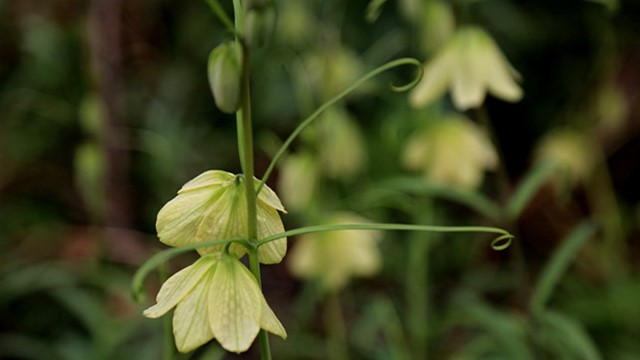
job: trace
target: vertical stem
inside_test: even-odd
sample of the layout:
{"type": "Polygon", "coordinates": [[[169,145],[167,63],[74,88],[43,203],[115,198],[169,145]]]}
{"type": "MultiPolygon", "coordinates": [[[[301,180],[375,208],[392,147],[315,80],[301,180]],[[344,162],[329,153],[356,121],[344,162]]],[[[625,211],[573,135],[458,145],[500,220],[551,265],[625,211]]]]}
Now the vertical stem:
{"type": "MultiPolygon", "coordinates": [[[[428,285],[429,269],[429,256],[432,238],[428,238],[426,234],[416,233],[411,236],[409,244],[408,264],[405,282],[406,289],[408,336],[411,347],[413,357],[417,359],[427,359],[428,354],[429,318],[429,289],[428,285]]],[[[415,207],[416,221],[420,223],[431,223],[433,219],[432,206],[432,199],[423,197],[415,207]]]]}
{"type": "Polygon", "coordinates": [[[339,296],[337,292],[330,290],[329,292],[325,309],[326,313],[326,325],[329,333],[328,352],[332,359],[341,360],[347,360],[349,359],[346,335],[346,329],[339,296]]]}
{"type": "MultiPolygon", "coordinates": [[[[253,137],[252,130],[250,88],[250,54],[247,45],[241,41],[243,51],[241,108],[242,126],[240,139],[243,143],[242,149],[242,154],[244,158],[244,179],[247,205],[248,231],[248,239],[254,244],[257,240],[257,221],[256,194],[254,180],[253,137]]],[[[261,282],[260,267],[257,246],[249,250],[250,269],[260,286],[261,282]]],[[[265,330],[261,329],[259,335],[261,358],[264,360],[270,360],[271,358],[268,336],[265,330]]]]}

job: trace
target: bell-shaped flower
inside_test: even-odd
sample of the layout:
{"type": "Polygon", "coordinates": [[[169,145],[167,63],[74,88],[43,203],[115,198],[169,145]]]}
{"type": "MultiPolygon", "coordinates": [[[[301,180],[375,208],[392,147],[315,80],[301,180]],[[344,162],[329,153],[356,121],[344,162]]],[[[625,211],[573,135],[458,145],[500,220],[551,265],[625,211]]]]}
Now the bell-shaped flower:
{"type": "MultiPolygon", "coordinates": [[[[212,170],[205,172],[188,182],[178,191],[178,195],[166,204],[158,213],[156,227],[160,241],[171,246],[179,246],[215,240],[224,240],[248,237],[248,222],[245,181],[244,177],[219,170],[212,170]]],[[[276,194],[265,185],[257,197],[257,235],[260,239],[283,232],[284,228],[278,212],[285,212],[284,208],[276,194]]],[[[269,243],[258,248],[259,261],[266,264],[279,263],[285,255],[288,241],[284,238],[269,243]]],[[[229,250],[239,258],[247,252],[244,246],[232,243],[229,250]]],[[[200,255],[223,251],[224,244],[210,247],[198,249],[200,255]]],[[[254,178],[255,186],[260,183],[254,178]]]]}
{"type": "Polygon", "coordinates": [[[325,114],[318,121],[318,135],[320,163],[324,174],[333,179],[347,180],[354,177],[361,171],[365,164],[366,160],[366,154],[363,136],[359,127],[355,119],[349,115],[346,109],[334,107],[325,111],[325,114]]]}
{"type": "Polygon", "coordinates": [[[317,191],[319,175],[318,165],[314,156],[307,152],[302,152],[288,155],[282,162],[278,182],[278,189],[282,197],[282,199],[289,209],[303,209],[308,208],[315,196],[317,191]]]}
{"type": "Polygon", "coordinates": [[[183,353],[191,351],[215,338],[223,348],[229,351],[238,353],[248,350],[261,328],[283,338],[287,337],[286,331],[267,303],[254,276],[236,257],[223,254],[204,255],[193,264],[171,276],[162,286],[156,298],[157,303],[143,312],[146,317],[159,318],[175,307],[173,318],[173,331],[177,349],[183,353]]]}
{"type": "Polygon", "coordinates": [[[439,182],[472,189],[480,185],[484,175],[484,171],[493,169],[497,166],[498,158],[493,146],[485,134],[473,123],[461,115],[450,115],[437,121],[421,131],[413,135],[409,140],[404,152],[404,165],[413,170],[422,170],[427,178],[439,182]]]}
{"type": "MultiPolygon", "coordinates": [[[[289,264],[291,272],[297,277],[309,279],[319,279],[326,288],[331,291],[336,291],[344,287],[351,277],[362,277],[371,276],[378,272],[381,266],[381,257],[378,246],[378,241],[381,236],[381,231],[345,230],[338,230],[304,235],[300,237],[298,242],[292,251],[291,258],[289,264]]],[[[362,224],[369,222],[365,219],[352,213],[336,213],[328,218],[328,224],[362,224]]]]}
{"type": "Polygon", "coordinates": [[[511,65],[502,53],[492,37],[482,29],[474,26],[466,26],[459,29],[455,34],[430,62],[425,65],[423,77],[410,95],[410,103],[416,107],[423,107],[438,99],[450,88],[454,105],[457,109],[462,110],[480,106],[483,102],[487,92],[506,101],[513,102],[519,101],[522,97],[522,90],[515,80],[520,80],[520,75],[511,65]]]}
{"type": "Polygon", "coordinates": [[[551,132],[542,138],[535,152],[536,161],[544,161],[553,163],[558,169],[553,180],[556,187],[569,189],[586,180],[590,177],[596,165],[596,153],[586,136],[581,133],[574,130],[566,129],[559,129],[551,132]]]}

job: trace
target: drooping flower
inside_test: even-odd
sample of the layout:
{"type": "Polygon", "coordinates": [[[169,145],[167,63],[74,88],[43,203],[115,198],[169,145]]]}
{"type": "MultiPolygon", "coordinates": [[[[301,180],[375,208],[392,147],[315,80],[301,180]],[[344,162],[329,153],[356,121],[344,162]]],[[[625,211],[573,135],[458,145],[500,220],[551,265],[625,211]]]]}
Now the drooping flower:
{"type": "Polygon", "coordinates": [[[423,107],[442,96],[446,90],[450,88],[454,105],[457,109],[462,110],[480,106],[483,102],[487,92],[506,101],[513,102],[519,101],[522,97],[522,90],[515,80],[520,80],[520,75],[511,65],[502,53],[492,37],[481,28],[473,26],[466,26],[459,29],[455,34],[430,62],[425,65],[423,78],[410,95],[410,103],[416,107],[423,107]]]}
{"type": "Polygon", "coordinates": [[[329,178],[345,180],[352,178],[360,172],[364,166],[366,161],[366,154],[363,137],[355,119],[350,116],[346,109],[334,107],[325,111],[325,113],[318,123],[319,137],[319,150],[320,162],[323,171],[329,178]]]}
{"type": "Polygon", "coordinates": [[[278,189],[282,197],[282,199],[289,209],[300,209],[307,208],[315,196],[317,189],[319,174],[317,161],[309,152],[299,152],[301,153],[291,154],[286,157],[282,163],[278,183],[278,189]]]}
{"type": "Polygon", "coordinates": [[[497,166],[498,158],[493,146],[485,134],[473,123],[461,115],[450,115],[437,121],[425,129],[413,135],[409,140],[404,153],[404,162],[407,167],[414,170],[422,170],[427,178],[439,182],[458,186],[473,189],[480,185],[485,170],[490,170],[497,166]]]}
{"type": "Polygon", "coordinates": [[[162,286],[156,298],[157,303],[143,312],[145,316],[151,318],[160,317],[175,307],[173,318],[173,330],[176,346],[180,352],[189,352],[215,338],[225,350],[238,353],[245,351],[249,348],[261,328],[283,338],[287,337],[286,331],[267,303],[254,276],[236,257],[223,254],[204,255],[193,264],[172,275],[162,286]]]}
{"type": "Polygon", "coordinates": [[[537,161],[543,161],[552,162],[558,169],[554,179],[556,186],[571,188],[580,182],[588,179],[596,165],[596,154],[585,135],[574,130],[566,129],[559,129],[551,132],[543,137],[536,150],[535,155],[537,161]]]}
{"type": "MultiPolygon", "coordinates": [[[[351,277],[364,277],[373,275],[381,268],[381,258],[378,247],[378,241],[381,235],[381,231],[343,230],[309,234],[301,236],[297,245],[291,253],[290,269],[294,275],[303,278],[318,278],[328,290],[334,291],[343,288],[351,277]]],[[[366,219],[351,213],[342,212],[334,214],[328,218],[328,224],[360,224],[369,223],[366,219]]]]}
{"type": "MultiPolygon", "coordinates": [[[[248,237],[245,181],[244,177],[219,170],[212,170],[205,172],[188,182],[178,191],[178,195],[166,204],[158,214],[156,225],[158,236],[161,242],[171,246],[178,246],[216,240],[224,240],[248,237]]],[[[264,186],[257,198],[257,220],[258,240],[285,231],[278,211],[285,212],[284,208],[276,194],[268,186],[264,186]]],[[[258,248],[259,261],[266,264],[279,263],[285,255],[288,241],[284,238],[269,243],[258,248]]],[[[210,247],[198,249],[199,254],[207,254],[223,251],[224,244],[210,247]]],[[[246,253],[246,247],[233,243],[230,247],[229,251],[239,257],[246,253]]],[[[253,179],[256,186],[260,181],[253,179]]]]}

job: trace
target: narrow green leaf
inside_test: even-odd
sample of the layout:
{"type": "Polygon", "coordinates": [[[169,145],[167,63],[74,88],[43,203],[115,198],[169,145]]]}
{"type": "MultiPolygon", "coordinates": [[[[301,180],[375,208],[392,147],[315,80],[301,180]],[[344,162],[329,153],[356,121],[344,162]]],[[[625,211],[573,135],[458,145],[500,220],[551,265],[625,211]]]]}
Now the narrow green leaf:
{"type": "Polygon", "coordinates": [[[539,319],[548,327],[553,329],[552,331],[561,337],[556,340],[560,342],[564,348],[574,354],[576,359],[593,360],[599,360],[603,358],[599,353],[596,346],[592,340],[579,322],[561,313],[547,310],[539,314],[539,319]]]}
{"type": "Polygon", "coordinates": [[[534,291],[531,303],[531,307],[534,312],[541,311],[550,297],[554,288],[560,280],[575,257],[578,251],[595,232],[595,226],[588,222],[583,222],[564,238],[560,245],[544,268],[534,291]]]}
{"type": "Polygon", "coordinates": [[[450,186],[425,179],[421,177],[400,177],[385,181],[380,184],[381,187],[387,187],[396,190],[421,194],[426,194],[446,199],[463,205],[493,220],[499,220],[502,215],[501,208],[488,198],[476,192],[450,186]]]}
{"type": "Polygon", "coordinates": [[[551,162],[543,162],[539,163],[525,175],[524,179],[516,189],[506,208],[506,214],[508,218],[513,220],[517,219],[536,193],[546,182],[556,169],[556,167],[551,162]]]}

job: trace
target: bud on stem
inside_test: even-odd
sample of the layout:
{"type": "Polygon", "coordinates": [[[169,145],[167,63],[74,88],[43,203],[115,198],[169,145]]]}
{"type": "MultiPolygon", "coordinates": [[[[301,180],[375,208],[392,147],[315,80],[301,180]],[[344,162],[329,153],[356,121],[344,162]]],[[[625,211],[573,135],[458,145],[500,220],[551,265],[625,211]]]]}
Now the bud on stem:
{"type": "Polygon", "coordinates": [[[242,60],[242,50],[240,45],[236,42],[225,42],[212,50],[209,57],[208,64],[208,76],[210,85],[216,106],[223,112],[228,113],[234,113],[239,109],[241,94],[242,60]]]}

